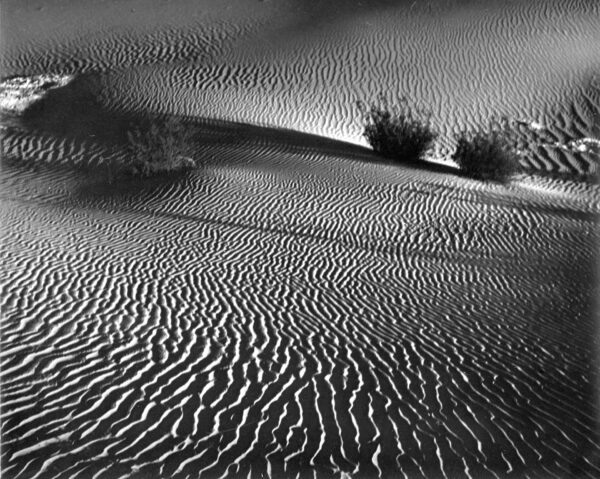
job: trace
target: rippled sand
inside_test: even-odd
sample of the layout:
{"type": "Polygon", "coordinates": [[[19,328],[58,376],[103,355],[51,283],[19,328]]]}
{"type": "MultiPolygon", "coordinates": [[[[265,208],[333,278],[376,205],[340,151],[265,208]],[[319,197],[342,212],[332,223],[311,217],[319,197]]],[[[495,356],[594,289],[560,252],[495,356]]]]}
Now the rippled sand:
{"type": "MultiPolygon", "coordinates": [[[[598,63],[597,51],[581,45],[597,40],[596,2],[512,2],[504,9],[473,5],[436,10],[348,5],[323,11],[307,2],[264,2],[227,5],[218,2],[129,4],[106,2],[94,16],[77,4],[9,4],[11,17],[24,20],[23,33],[10,30],[2,59],[6,75],[83,74],[66,87],[52,90],[33,114],[14,125],[5,119],[1,136],[5,160],[0,173],[2,420],[2,478],[45,478],[333,476],[382,477],[597,477],[600,473],[600,441],[598,437],[596,274],[600,197],[597,185],[527,177],[504,186],[468,181],[442,168],[387,165],[362,146],[334,141],[342,138],[361,143],[352,96],[370,95],[389,82],[411,88],[436,111],[448,131],[500,112],[511,114],[517,135],[529,136],[541,121],[559,145],[594,136],[598,96],[590,73],[598,63]],[[158,111],[186,116],[202,167],[185,179],[106,184],[101,176],[71,168],[124,154],[117,132],[124,117],[158,111]],[[533,96],[528,78],[531,72],[539,73],[533,96]],[[504,62],[524,67],[512,76],[504,62]],[[479,92],[476,96],[455,95],[461,88],[479,92]],[[424,38],[418,50],[406,38],[424,38]],[[542,54],[559,57],[550,68],[542,54]],[[534,64],[527,57],[541,51],[534,64]]],[[[595,154],[561,147],[540,163],[551,169],[589,169],[595,154]]],[[[542,161],[544,147],[531,143],[524,161],[542,161]]]]}

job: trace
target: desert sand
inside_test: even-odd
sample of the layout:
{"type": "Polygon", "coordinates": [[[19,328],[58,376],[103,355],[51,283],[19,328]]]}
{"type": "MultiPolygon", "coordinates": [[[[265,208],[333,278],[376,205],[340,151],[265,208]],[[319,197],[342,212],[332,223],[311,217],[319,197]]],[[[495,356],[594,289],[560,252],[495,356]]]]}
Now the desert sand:
{"type": "Polygon", "coordinates": [[[546,172],[586,173],[596,168],[600,90],[600,7],[593,1],[430,2],[178,1],[4,1],[1,8],[1,65],[0,104],[3,158],[0,180],[1,268],[1,465],[3,478],[234,477],[595,477],[599,476],[597,264],[599,192],[596,184],[539,175],[546,172]],[[372,100],[380,91],[430,109],[441,138],[430,160],[449,166],[454,132],[506,115],[522,145],[521,160],[529,171],[506,186],[463,178],[447,166],[405,166],[383,161],[365,146],[355,100],[372,100]],[[179,117],[193,130],[197,170],[180,179],[127,180],[110,183],[90,166],[125,154],[118,135],[123,119],[152,113],[179,117]]]}

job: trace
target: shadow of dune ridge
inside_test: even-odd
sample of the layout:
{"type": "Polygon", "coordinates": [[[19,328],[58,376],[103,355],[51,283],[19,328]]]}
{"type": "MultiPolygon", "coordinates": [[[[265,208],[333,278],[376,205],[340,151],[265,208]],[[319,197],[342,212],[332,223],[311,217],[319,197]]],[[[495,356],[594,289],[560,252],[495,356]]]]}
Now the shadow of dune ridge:
{"type": "MultiPolygon", "coordinates": [[[[298,152],[342,156],[350,160],[376,162],[387,164],[392,162],[375,154],[370,148],[330,138],[283,128],[268,127],[212,118],[162,114],[146,111],[133,111],[106,106],[103,96],[103,74],[86,73],[76,77],[65,86],[49,90],[43,98],[29,106],[16,121],[17,128],[34,134],[52,137],[56,143],[62,140],[91,143],[103,148],[119,151],[118,155],[127,155],[128,138],[127,133],[132,129],[146,126],[153,121],[174,118],[183,123],[190,132],[196,159],[202,161],[215,156],[215,151],[226,151],[251,149],[255,155],[257,147],[259,151],[289,153],[298,152]]],[[[425,162],[406,164],[412,168],[438,172],[456,174],[456,169],[450,166],[425,162]]],[[[90,167],[98,166],[96,161],[90,161],[83,165],[90,167]]]]}
{"type": "Polygon", "coordinates": [[[120,143],[126,141],[126,130],[130,123],[135,120],[135,116],[126,112],[121,112],[108,109],[102,104],[102,87],[101,76],[87,73],[76,77],[64,87],[49,90],[43,98],[26,108],[19,119],[21,126],[27,129],[53,135],[57,137],[68,137],[82,139],[93,139],[102,142],[120,143]]]}

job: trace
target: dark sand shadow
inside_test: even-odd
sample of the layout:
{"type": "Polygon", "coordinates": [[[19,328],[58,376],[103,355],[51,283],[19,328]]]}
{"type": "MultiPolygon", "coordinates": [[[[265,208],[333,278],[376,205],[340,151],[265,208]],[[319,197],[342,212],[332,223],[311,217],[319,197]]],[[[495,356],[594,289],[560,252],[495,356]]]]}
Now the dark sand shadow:
{"type": "MultiPolygon", "coordinates": [[[[120,151],[125,156],[128,143],[128,131],[158,119],[163,120],[174,118],[181,122],[190,133],[194,144],[194,157],[201,165],[212,160],[215,150],[229,151],[255,151],[275,153],[315,152],[320,155],[342,157],[354,161],[362,161],[394,165],[394,161],[381,157],[366,147],[329,138],[282,128],[267,127],[210,118],[159,115],[149,111],[128,111],[109,108],[102,103],[102,85],[101,74],[86,73],[77,77],[65,86],[49,90],[44,97],[27,108],[20,117],[12,120],[13,128],[52,137],[57,140],[88,142],[103,148],[120,151]]],[[[450,166],[423,161],[400,163],[404,166],[421,170],[455,175],[458,171],[450,166]]],[[[83,166],[94,168],[100,166],[94,163],[83,166]]]]}

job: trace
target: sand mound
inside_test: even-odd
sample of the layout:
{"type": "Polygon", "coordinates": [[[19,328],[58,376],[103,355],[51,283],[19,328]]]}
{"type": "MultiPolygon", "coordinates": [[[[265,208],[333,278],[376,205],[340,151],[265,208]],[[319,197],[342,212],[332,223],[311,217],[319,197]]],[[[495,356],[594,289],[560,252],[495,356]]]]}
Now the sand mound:
{"type": "Polygon", "coordinates": [[[185,477],[188,473],[253,475],[261,471],[280,476],[313,469],[322,474],[342,471],[378,475],[423,473],[429,476],[537,471],[558,477],[569,467],[595,474],[590,458],[597,453],[589,367],[593,353],[593,274],[597,208],[564,195],[560,201],[545,192],[491,187],[447,175],[367,162],[368,152],[290,137],[283,140],[253,131],[245,137],[232,126],[205,148],[214,161],[181,182],[122,183],[107,188],[70,173],[6,171],[2,177],[3,278],[0,283],[3,302],[3,475],[42,476],[48,471],[185,477]]]}
{"type": "Polygon", "coordinates": [[[313,2],[178,2],[171,6],[138,1],[105,3],[96,10],[83,1],[65,11],[59,1],[39,12],[9,1],[5,10],[27,26],[1,45],[4,75],[20,75],[26,86],[34,74],[79,74],[65,86],[22,89],[35,102],[2,129],[2,150],[17,162],[3,164],[0,176],[0,274],[3,477],[131,477],[351,475],[374,477],[597,476],[600,472],[595,376],[598,218],[600,197],[597,185],[526,177],[508,186],[483,184],[430,168],[417,169],[387,164],[359,145],[340,143],[336,138],[360,142],[354,97],[368,98],[389,84],[432,108],[445,134],[500,113],[508,114],[529,162],[538,169],[584,171],[594,161],[595,117],[599,102],[595,77],[598,6],[595,2],[512,2],[504,8],[481,9],[477,2],[440,11],[381,1],[373,9],[336,3],[321,17],[313,2]],[[195,154],[202,168],[177,182],[157,180],[108,184],[94,174],[56,167],[122,156],[126,122],[157,114],[181,116],[198,135],[195,154]]]}
{"type": "Polygon", "coordinates": [[[393,98],[403,94],[416,104],[430,109],[442,138],[435,157],[447,159],[453,147],[452,135],[464,128],[475,128],[503,115],[520,124],[540,123],[546,127],[550,137],[532,135],[531,130],[518,133],[524,165],[537,170],[585,173],[595,168],[599,155],[571,148],[569,144],[586,138],[599,139],[600,94],[596,75],[600,64],[599,49],[589,47],[600,42],[600,14],[596,2],[539,2],[515,2],[491,7],[474,2],[448,8],[447,2],[427,9],[376,1],[368,8],[345,3],[325,9],[321,17],[307,4],[292,2],[276,5],[263,1],[254,8],[238,5],[226,10],[207,4],[186,4],[157,18],[147,15],[119,15],[109,8],[95,27],[77,17],[87,27],[87,38],[68,30],[60,36],[5,47],[5,69],[10,73],[74,73],[92,70],[114,72],[105,92],[118,108],[215,118],[289,128],[363,144],[356,99],[371,100],[381,91],[393,98]]]}

